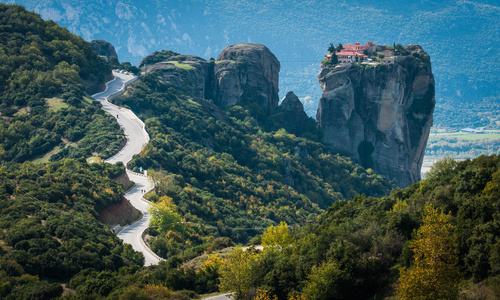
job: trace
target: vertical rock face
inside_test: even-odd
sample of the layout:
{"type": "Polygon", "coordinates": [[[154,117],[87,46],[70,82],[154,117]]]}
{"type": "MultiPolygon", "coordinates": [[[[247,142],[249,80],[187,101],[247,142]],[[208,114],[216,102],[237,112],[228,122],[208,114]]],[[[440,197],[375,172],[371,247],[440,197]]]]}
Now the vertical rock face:
{"type": "Polygon", "coordinates": [[[353,65],[324,68],[318,76],[323,92],[315,119],[324,132],[322,142],[331,148],[357,160],[366,168],[371,168],[380,174],[392,180],[399,186],[403,187],[420,179],[420,172],[428,136],[433,120],[432,116],[435,103],[435,84],[430,61],[426,59],[420,46],[412,45],[405,47],[412,54],[398,58],[397,62],[392,65],[384,66],[353,65]]]}
{"type": "Polygon", "coordinates": [[[118,60],[117,54],[114,47],[108,42],[104,40],[93,40],[90,42],[90,46],[92,50],[96,51],[98,55],[106,57],[108,61],[113,57],[117,58],[117,62],[118,60]]]}
{"type": "Polygon", "coordinates": [[[237,44],[225,48],[218,57],[217,61],[206,61],[200,57],[189,55],[183,55],[170,51],[162,51],[153,53],[145,57],[141,62],[139,66],[144,73],[157,72],[163,77],[164,81],[184,91],[191,96],[211,100],[219,107],[224,109],[236,105],[245,105],[249,106],[262,115],[268,116],[275,112],[278,105],[278,85],[280,65],[276,58],[266,46],[258,44],[237,44]]]}
{"type": "Polygon", "coordinates": [[[221,107],[226,108],[238,104],[248,104],[247,101],[256,102],[264,114],[269,115],[273,113],[278,105],[278,87],[280,64],[277,59],[268,48],[260,44],[237,44],[226,47],[219,55],[215,64],[214,70],[215,74],[214,78],[213,93],[214,103],[221,107]]]}

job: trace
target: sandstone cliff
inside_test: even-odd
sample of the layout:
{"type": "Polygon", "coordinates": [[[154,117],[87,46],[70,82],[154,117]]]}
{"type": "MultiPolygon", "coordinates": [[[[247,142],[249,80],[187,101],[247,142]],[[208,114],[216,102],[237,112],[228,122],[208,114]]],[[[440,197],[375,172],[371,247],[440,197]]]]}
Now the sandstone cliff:
{"type": "MultiPolygon", "coordinates": [[[[175,54],[163,59],[165,59],[150,65],[144,64],[141,62],[142,69],[146,74],[155,71],[162,77],[161,82],[166,83],[176,88],[176,89],[184,91],[185,94],[194,97],[205,98],[205,89],[209,76],[208,72],[209,67],[206,61],[202,58],[191,55],[175,55],[175,54]]],[[[155,58],[148,56],[149,60],[155,60],[155,58]]]]}
{"type": "Polygon", "coordinates": [[[225,109],[235,105],[248,106],[260,116],[266,117],[275,112],[278,105],[278,85],[280,65],[276,58],[266,46],[258,44],[239,44],[226,47],[218,57],[217,61],[212,60],[208,61],[196,56],[179,54],[171,51],[163,51],[155,52],[145,57],[141,62],[139,66],[145,74],[155,71],[162,76],[162,81],[184,91],[190,96],[210,100],[220,108],[225,109]]]}
{"type": "Polygon", "coordinates": [[[226,108],[238,104],[245,104],[249,101],[257,103],[262,113],[268,116],[273,113],[278,105],[278,83],[279,79],[280,63],[271,51],[263,45],[247,43],[249,44],[239,44],[228,46],[222,50],[215,63],[214,74],[213,96],[215,104],[223,108],[226,108]]]}
{"type": "Polygon", "coordinates": [[[400,57],[395,64],[387,66],[352,65],[331,67],[322,69],[318,76],[323,92],[317,112],[316,121],[323,131],[322,142],[334,150],[360,161],[363,166],[369,168],[392,180],[399,186],[403,187],[420,179],[420,171],[428,136],[433,119],[435,84],[430,61],[419,45],[410,45],[405,48],[412,53],[404,57],[400,57]]]}

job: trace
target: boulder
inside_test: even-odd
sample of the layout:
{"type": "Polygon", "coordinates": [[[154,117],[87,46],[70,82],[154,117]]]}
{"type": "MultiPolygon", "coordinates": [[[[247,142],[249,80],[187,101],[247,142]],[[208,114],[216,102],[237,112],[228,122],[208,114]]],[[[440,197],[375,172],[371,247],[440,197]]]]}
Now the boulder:
{"type": "Polygon", "coordinates": [[[164,51],[151,54],[141,62],[140,66],[145,74],[156,72],[157,76],[161,76],[161,82],[176,89],[184,91],[185,94],[191,97],[206,98],[205,93],[207,84],[210,82],[209,65],[203,58],[191,55],[179,55],[175,53],[169,57],[162,54],[164,51]]]}
{"type": "Polygon", "coordinates": [[[278,106],[276,115],[272,116],[277,124],[281,127],[285,128],[287,132],[292,133],[296,135],[300,135],[305,129],[308,116],[307,115],[304,110],[303,104],[295,94],[292,91],[287,93],[286,97],[282,101],[280,105],[278,106]]]}

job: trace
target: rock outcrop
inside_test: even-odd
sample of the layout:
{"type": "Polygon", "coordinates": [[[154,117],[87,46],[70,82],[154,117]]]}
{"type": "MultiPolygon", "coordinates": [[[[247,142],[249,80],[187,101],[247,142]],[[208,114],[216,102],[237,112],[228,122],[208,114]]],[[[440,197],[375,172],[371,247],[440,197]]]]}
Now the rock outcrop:
{"type": "Polygon", "coordinates": [[[305,130],[308,117],[304,110],[304,106],[297,96],[292,92],[288,92],[286,96],[278,107],[277,112],[273,117],[276,123],[287,130],[287,132],[299,135],[305,130]]]}
{"type": "Polygon", "coordinates": [[[271,51],[263,45],[247,43],[249,44],[239,44],[228,46],[220,53],[215,64],[214,71],[213,98],[215,104],[222,108],[226,108],[238,104],[248,104],[248,101],[256,102],[265,115],[271,115],[275,110],[278,105],[278,83],[279,79],[280,63],[271,51]]]}
{"type": "Polygon", "coordinates": [[[93,40],[89,43],[91,48],[91,49],[95,51],[100,56],[106,57],[108,61],[112,61],[112,57],[116,58],[116,63],[118,63],[119,65],[118,57],[114,47],[108,42],[104,40],[93,40]]]}
{"type": "Polygon", "coordinates": [[[214,104],[223,109],[236,105],[250,106],[253,110],[258,110],[257,114],[268,116],[275,112],[278,105],[278,85],[280,65],[276,58],[266,46],[258,44],[237,44],[225,48],[218,57],[217,61],[212,60],[208,61],[196,56],[179,54],[171,51],[157,51],[145,57],[141,62],[139,66],[144,73],[156,71],[162,76],[162,81],[182,90],[192,97],[196,97],[213,101],[214,104]]]}
{"type": "Polygon", "coordinates": [[[392,180],[399,186],[403,187],[420,179],[420,172],[428,136],[433,120],[433,112],[435,104],[435,84],[429,58],[417,44],[405,47],[411,54],[397,59],[396,63],[387,66],[353,65],[331,67],[322,69],[318,76],[323,92],[317,112],[316,121],[323,131],[323,143],[342,154],[347,155],[359,161],[364,167],[369,168],[392,180]]]}
{"type": "MultiPolygon", "coordinates": [[[[209,66],[203,58],[191,55],[174,55],[166,57],[162,56],[166,60],[160,60],[152,54],[154,56],[148,56],[148,61],[159,61],[152,64],[148,64],[144,63],[145,57],[140,65],[142,69],[146,74],[155,71],[162,77],[161,82],[166,83],[176,89],[181,90],[187,95],[194,97],[205,98],[205,90],[209,80],[210,75],[208,74],[209,66]]],[[[157,54],[160,55],[161,51],[157,54]]]]}
{"type": "Polygon", "coordinates": [[[171,61],[171,58],[174,56],[180,55],[180,53],[174,52],[170,50],[163,50],[161,51],[156,51],[146,56],[141,60],[139,64],[139,68],[144,68],[144,67],[152,65],[159,62],[171,61]]]}

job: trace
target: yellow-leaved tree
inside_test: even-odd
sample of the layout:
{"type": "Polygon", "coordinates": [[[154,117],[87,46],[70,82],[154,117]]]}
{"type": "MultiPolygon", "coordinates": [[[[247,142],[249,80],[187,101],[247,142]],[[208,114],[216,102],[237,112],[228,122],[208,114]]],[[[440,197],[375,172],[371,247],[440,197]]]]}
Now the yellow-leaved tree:
{"type": "Polygon", "coordinates": [[[221,291],[232,292],[232,296],[237,300],[243,300],[253,287],[252,266],[255,261],[255,255],[248,251],[244,251],[241,247],[237,247],[230,253],[225,262],[221,265],[219,270],[220,278],[220,283],[219,287],[221,291]]]}
{"type": "Polygon", "coordinates": [[[153,225],[158,226],[161,233],[166,234],[168,231],[180,226],[181,218],[177,212],[177,207],[171,198],[167,196],[162,196],[157,203],[151,203],[148,210],[151,216],[150,222],[152,226],[153,225]]]}
{"type": "Polygon", "coordinates": [[[290,230],[286,222],[281,222],[279,226],[270,226],[267,230],[262,237],[262,244],[267,252],[268,250],[280,252],[287,252],[287,249],[292,249],[292,247],[295,243],[295,239],[291,235],[290,230]]]}
{"type": "Polygon", "coordinates": [[[256,296],[251,300],[278,300],[277,296],[275,295],[273,295],[269,292],[265,290],[257,290],[256,296]]]}
{"type": "Polygon", "coordinates": [[[432,299],[457,299],[458,295],[458,285],[460,278],[460,272],[457,263],[456,243],[453,234],[454,227],[450,222],[450,216],[440,212],[429,204],[425,208],[424,224],[418,229],[416,239],[411,242],[410,246],[414,253],[414,261],[413,265],[410,269],[400,268],[400,282],[397,292],[401,299],[423,300],[432,299]]]}

